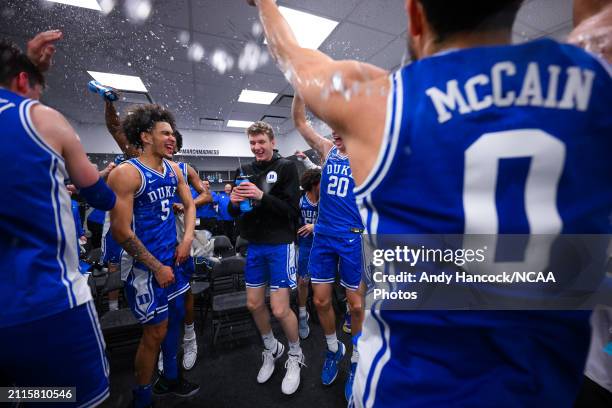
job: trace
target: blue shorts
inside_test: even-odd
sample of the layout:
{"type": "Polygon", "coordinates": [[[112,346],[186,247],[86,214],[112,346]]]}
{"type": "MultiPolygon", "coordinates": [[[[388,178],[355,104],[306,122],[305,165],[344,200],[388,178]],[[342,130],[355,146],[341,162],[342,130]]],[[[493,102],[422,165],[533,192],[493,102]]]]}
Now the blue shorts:
{"type": "Polygon", "coordinates": [[[111,232],[109,230],[105,235],[102,240],[102,261],[104,264],[109,263],[119,264],[121,260],[122,249],[112,236],[111,232]]]}
{"type": "Polygon", "coordinates": [[[339,270],[341,278],[340,284],[349,290],[357,290],[361,282],[363,267],[361,239],[361,235],[355,234],[354,238],[340,238],[332,236],[319,234],[315,234],[310,256],[309,269],[312,283],[334,283],[337,271],[339,270]]]}
{"type": "MultiPolygon", "coordinates": [[[[179,265],[174,267],[175,275],[180,275],[180,279],[188,283],[195,272],[195,267],[194,258],[190,256],[185,262],[179,265]]],[[[177,281],[179,279],[177,276],[177,281]]]]}
{"type": "Polygon", "coordinates": [[[189,257],[187,261],[177,266],[173,266],[173,268],[175,279],[175,283],[167,288],[167,297],[169,301],[180,295],[186,293],[190,288],[190,281],[191,277],[195,271],[194,261],[192,257],[189,257]]]}
{"type": "Polygon", "coordinates": [[[66,404],[53,404],[43,403],[39,406],[91,406],[99,404],[109,396],[109,367],[105,352],[105,345],[93,302],[91,301],[71,309],[21,325],[2,328],[0,338],[0,383],[5,386],[11,385],[35,387],[49,386],[58,387],[76,387],[76,403],[66,404]]]}
{"type": "Polygon", "coordinates": [[[247,258],[245,272],[245,281],[246,287],[255,288],[262,287],[269,283],[270,290],[274,291],[280,288],[296,288],[295,248],[293,244],[258,244],[250,243],[247,258]]]}
{"type": "Polygon", "coordinates": [[[307,280],[311,277],[308,267],[310,254],[312,247],[312,240],[303,241],[301,240],[299,241],[298,256],[298,262],[297,275],[301,278],[307,280]]]}
{"type": "MultiPolygon", "coordinates": [[[[124,288],[126,297],[129,305],[136,319],[142,324],[157,324],[168,318],[168,308],[169,294],[176,296],[175,292],[178,292],[177,282],[167,288],[161,288],[158,283],[153,273],[141,264],[133,261],[133,258],[128,254],[124,252],[121,261],[121,277],[125,284],[124,288]]],[[[169,266],[173,265],[172,260],[166,260],[163,264],[169,266]]]]}

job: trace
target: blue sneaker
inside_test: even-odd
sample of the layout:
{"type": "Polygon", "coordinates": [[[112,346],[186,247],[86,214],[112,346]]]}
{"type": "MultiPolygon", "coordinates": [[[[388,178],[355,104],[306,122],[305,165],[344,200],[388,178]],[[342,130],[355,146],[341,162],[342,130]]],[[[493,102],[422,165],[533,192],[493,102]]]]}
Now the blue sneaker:
{"type": "Polygon", "coordinates": [[[345,346],[342,342],[338,341],[338,351],[334,353],[328,350],[327,350],[322,372],[321,378],[323,385],[329,385],[333,383],[337,376],[338,372],[338,364],[342,359],[345,354],[346,350],[345,346]]]}
{"type": "Polygon", "coordinates": [[[347,381],[345,385],[345,397],[348,403],[349,402],[351,401],[353,386],[354,379],[357,365],[356,361],[355,363],[351,363],[351,366],[349,374],[347,381]]]}

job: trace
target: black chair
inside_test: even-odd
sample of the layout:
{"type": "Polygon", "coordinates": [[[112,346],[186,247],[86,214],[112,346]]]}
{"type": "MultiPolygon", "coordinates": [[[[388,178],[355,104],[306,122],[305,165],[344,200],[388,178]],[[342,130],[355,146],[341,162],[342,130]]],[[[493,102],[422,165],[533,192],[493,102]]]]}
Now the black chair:
{"type": "MultiPolygon", "coordinates": [[[[115,348],[131,345],[139,342],[142,332],[142,327],[129,308],[122,308],[122,309],[106,312],[100,319],[100,324],[108,350],[115,348]]],[[[123,283],[120,272],[108,274],[108,278],[101,294],[108,296],[108,293],[123,288],[123,283]]]]}
{"type": "Polygon", "coordinates": [[[235,251],[233,247],[229,238],[223,235],[218,235],[220,236],[215,236],[211,239],[214,239],[214,255],[221,258],[229,257],[235,255],[235,251]]]}
{"type": "Polygon", "coordinates": [[[236,251],[240,256],[245,257],[247,256],[247,253],[249,242],[245,239],[240,236],[239,236],[236,241],[236,251]]]}
{"type": "Polygon", "coordinates": [[[249,336],[252,334],[253,326],[251,316],[247,308],[246,290],[240,288],[236,278],[244,274],[244,268],[247,262],[241,257],[236,256],[228,258],[222,259],[220,263],[214,267],[212,272],[210,285],[212,317],[212,345],[215,346],[220,337],[227,338],[235,338],[249,336]]]}

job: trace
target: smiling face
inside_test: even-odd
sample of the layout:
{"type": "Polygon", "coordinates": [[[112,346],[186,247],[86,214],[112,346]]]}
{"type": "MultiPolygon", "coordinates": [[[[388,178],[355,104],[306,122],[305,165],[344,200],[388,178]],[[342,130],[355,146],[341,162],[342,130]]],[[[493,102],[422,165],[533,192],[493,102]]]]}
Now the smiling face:
{"type": "Polygon", "coordinates": [[[142,140],[145,147],[149,145],[154,155],[168,159],[172,159],[176,146],[176,139],[175,139],[172,127],[168,122],[156,122],[153,128],[149,131],[142,134],[142,140]]]}
{"type": "Polygon", "coordinates": [[[345,148],[342,137],[336,132],[334,131],[332,131],[332,140],[335,146],[342,152],[346,151],[345,150],[345,148]]]}
{"type": "Polygon", "coordinates": [[[249,141],[251,150],[255,157],[257,161],[270,161],[272,158],[275,145],[275,140],[270,138],[269,136],[263,133],[258,133],[256,134],[249,135],[249,141]]]}

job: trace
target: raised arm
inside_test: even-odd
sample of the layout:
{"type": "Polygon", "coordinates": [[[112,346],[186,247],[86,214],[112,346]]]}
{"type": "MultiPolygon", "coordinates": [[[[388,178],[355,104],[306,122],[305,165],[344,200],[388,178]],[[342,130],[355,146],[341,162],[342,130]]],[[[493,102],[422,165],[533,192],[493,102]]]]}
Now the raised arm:
{"type": "Polygon", "coordinates": [[[204,188],[202,181],[199,176],[197,172],[192,167],[188,165],[187,167],[188,173],[188,182],[199,194],[194,200],[194,204],[196,208],[198,208],[203,205],[213,202],[212,196],[209,190],[204,188]]]}
{"type": "Polygon", "coordinates": [[[295,94],[293,99],[292,108],[292,115],[295,127],[310,147],[314,149],[321,157],[325,158],[333,146],[332,142],[322,136],[312,128],[306,119],[306,112],[305,105],[301,97],[297,94],[295,94]]]}
{"type": "Polygon", "coordinates": [[[74,185],[81,190],[81,194],[91,206],[102,210],[109,210],[115,205],[115,195],[105,184],[96,168],[89,160],[75,131],[62,114],[53,109],[37,103],[31,109],[30,115],[37,132],[50,147],[54,151],[64,158],[66,169],[74,185]]]}
{"type": "Polygon", "coordinates": [[[177,265],[183,263],[189,256],[194,235],[196,211],[190,189],[183,179],[182,173],[176,163],[171,163],[178,177],[177,193],[183,205],[185,229],[182,242],[177,246],[175,254],[175,261],[177,265]]]}
{"type": "Polygon", "coordinates": [[[125,154],[127,158],[132,158],[140,156],[141,151],[129,143],[121,125],[120,117],[113,103],[105,99],[105,118],[107,129],[114,139],[123,153],[125,154]]]}
{"type": "MultiPolygon", "coordinates": [[[[369,115],[370,123],[373,116],[383,122],[386,114],[386,95],[389,87],[387,70],[356,61],[336,61],[319,51],[301,48],[288,24],[280,12],[274,0],[246,0],[249,4],[258,6],[259,14],[269,46],[270,52],[279,67],[290,80],[294,88],[312,112],[345,137],[360,137],[365,133],[359,119],[369,115]],[[351,98],[346,98],[346,92],[352,92],[351,98]],[[371,107],[382,106],[382,108],[377,110],[371,107]]],[[[372,126],[368,126],[369,131],[372,132],[372,126]]],[[[381,125],[380,134],[385,125],[381,125]]]]}
{"type": "Polygon", "coordinates": [[[159,260],[152,255],[134,233],[132,229],[134,194],[140,188],[141,180],[138,171],[129,164],[124,164],[119,166],[110,173],[108,181],[110,186],[116,194],[117,198],[116,204],[111,213],[111,232],[113,236],[123,249],[136,260],[145,265],[153,274],[161,287],[168,287],[174,280],[174,276],[171,268],[162,264],[159,260]]]}

